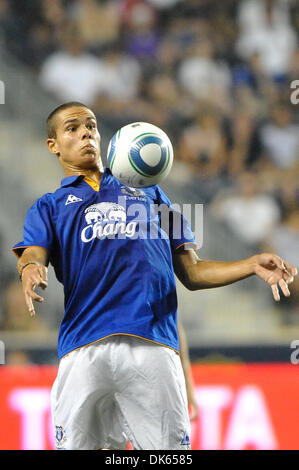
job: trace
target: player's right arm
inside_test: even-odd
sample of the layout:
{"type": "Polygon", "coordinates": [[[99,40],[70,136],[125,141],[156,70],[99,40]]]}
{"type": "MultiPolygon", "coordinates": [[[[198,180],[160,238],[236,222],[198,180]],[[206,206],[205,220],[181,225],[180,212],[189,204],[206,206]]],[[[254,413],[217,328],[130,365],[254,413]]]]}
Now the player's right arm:
{"type": "Polygon", "coordinates": [[[35,311],[33,301],[43,302],[44,298],[37,294],[34,289],[38,286],[44,289],[48,286],[47,267],[49,260],[48,252],[45,248],[37,246],[32,246],[24,249],[19,259],[18,260],[17,267],[22,283],[23,290],[27,307],[31,316],[35,316],[35,311]]]}

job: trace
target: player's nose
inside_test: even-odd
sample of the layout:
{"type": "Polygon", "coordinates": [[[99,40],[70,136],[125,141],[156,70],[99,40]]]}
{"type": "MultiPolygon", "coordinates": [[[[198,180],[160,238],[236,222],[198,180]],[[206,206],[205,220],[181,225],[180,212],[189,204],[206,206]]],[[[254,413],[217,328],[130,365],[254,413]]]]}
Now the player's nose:
{"type": "Polygon", "coordinates": [[[81,135],[81,139],[91,138],[92,137],[92,133],[90,129],[89,129],[85,126],[84,125],[82,131],[81,135]]]}

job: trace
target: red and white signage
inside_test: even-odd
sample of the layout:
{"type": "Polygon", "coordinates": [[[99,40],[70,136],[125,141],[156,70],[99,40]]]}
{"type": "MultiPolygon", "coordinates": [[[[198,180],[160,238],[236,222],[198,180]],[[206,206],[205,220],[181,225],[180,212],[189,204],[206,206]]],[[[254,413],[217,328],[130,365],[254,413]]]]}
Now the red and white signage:
{"type": "MultiPolygon", "coordinates": [[[[278,449],[299,450],[299,444],[299,365],[285,364],[223,364],[219,365],[193,365],[192,369],[196,390],[196,396],[199,409],[199,417],[192,425],[191,443],[193,449],[207,450],[278,449]]],[[[9,367],[0,366],[0,450],[21,449],[28,450],[54,449],[54,444],[50,408],[50,391],[58,369],[54,366],[9,367]]]]}

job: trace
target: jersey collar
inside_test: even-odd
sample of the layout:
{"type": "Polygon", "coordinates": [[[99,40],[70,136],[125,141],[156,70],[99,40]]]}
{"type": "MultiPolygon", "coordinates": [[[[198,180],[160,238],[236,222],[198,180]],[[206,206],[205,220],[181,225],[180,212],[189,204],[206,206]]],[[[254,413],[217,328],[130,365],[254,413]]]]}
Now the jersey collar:
{"type": "MultiPolygon", "coordinates": [[[[71,175],[73,176],[66,177],[61,180],[61,187],[65,187],[68,186],[73,185],[76,181],[84,179],[85,175],[71,175]]],[[[101,183],[102,185],[103,178],[108,175],[110,175],[112,174],[109,168],[107,167],[105,167],[102,175],[102,179],[101,183]]]]}
{"type": "Polygon", "coordinates": [[[61,183],[61,187],[65,187],[71,185],[73,185],[76,181],[80,179],[80,180],[84,178],[84,175],[71,175],[73,176],[66,177],[62,179],[61,183]]]}

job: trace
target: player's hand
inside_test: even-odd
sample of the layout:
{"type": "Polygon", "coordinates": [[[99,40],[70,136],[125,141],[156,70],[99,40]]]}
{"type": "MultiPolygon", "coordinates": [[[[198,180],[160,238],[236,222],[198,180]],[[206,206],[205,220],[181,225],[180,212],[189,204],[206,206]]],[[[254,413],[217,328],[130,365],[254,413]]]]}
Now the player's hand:
{"type": "Polygon", "coordinates": [[[192,397],[192,398],[188,400],[188,405],[190,421],[196,420],[197,419],[199,414],[198,405],[196,401],[195,397],[192,397]]]}
{"type": "Polygon", "coordinates": [[[294,278],[297,274],[297,270],[296,268],[280,258],[280,257],[274,254],[265,254],[255,255],[255,274],[265,281],[266,283],[270,285],[275,301],[280,301],[279,286],[283,294],[288,297],[290,293],[288,285],[293,282],[294,278]]]}
{"type": "Polygon", "coordinates": [[[42,302],[44,301],[44,298],[39,295],[34,291],[37,286],[43,288],[41,289],[46,289],[48,285],[47,270],[47,266],[40,266],[33,264],[29,264],[23,269],[22,274],[22,283],[25,299],[30,315],[33,316],[35,315],[35,311],[33,301],[42,302]]]}

